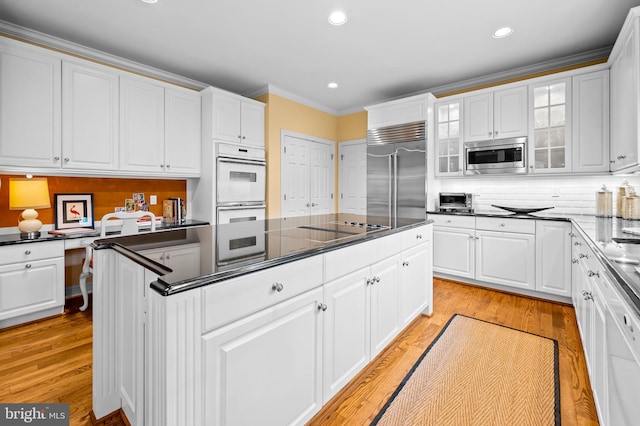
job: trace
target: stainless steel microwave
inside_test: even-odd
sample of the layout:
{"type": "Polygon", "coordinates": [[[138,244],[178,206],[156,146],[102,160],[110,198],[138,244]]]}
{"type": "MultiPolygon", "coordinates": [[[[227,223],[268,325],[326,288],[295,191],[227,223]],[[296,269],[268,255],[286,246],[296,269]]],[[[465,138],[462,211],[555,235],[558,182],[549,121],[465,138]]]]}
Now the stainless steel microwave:
{"type": "Polygon", "coordinates": [[[464,143],[465,165],[464,173],[469,175],[486,174],[500,174],[527,173],[526,150],[527,152],[527,137],[515,138],[477,142],[468,142],[464,143]]]}

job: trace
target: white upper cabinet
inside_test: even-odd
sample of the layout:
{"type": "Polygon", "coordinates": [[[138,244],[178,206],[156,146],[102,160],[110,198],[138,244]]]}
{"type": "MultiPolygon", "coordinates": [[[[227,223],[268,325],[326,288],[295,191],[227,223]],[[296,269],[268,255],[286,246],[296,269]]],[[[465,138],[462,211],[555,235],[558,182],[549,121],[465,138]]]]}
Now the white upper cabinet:
{"type": "Polygon", "coordinates": [[[640,88],[640,45],[638,38],[640,34],[638,8],[634,8],[630,11],[612,51],[608,62],[611,66],[610,73],[611,102],[610,107],[611,126],[610,167],[611,171],[618,171],[637,166],[638,162],[639,134],[638,135],[640,88]]]}
{"type": "Polygon", "coordinates": [[[208,88],[201,92],[203,96],[204,110],[211,117],[205,116],[205,123],[210,122],[210,128],[211,138],[215,140],[260,147],[264,147],[265,113],[265,107],[263,103],[228,92],[213,88],[208,88]]]}
{"type": "Polygon", "coordinates": [[[529,173],[551,173],[568,172],[572,171],[571,134],[571,120],[572,116],[571,109],[571,78],[564,78],[560,79],[537,82],[529,85],[530,104],[529,155],[528,161],[529,167],[529,173]]]}
{"type": "Polygon", "coordinates": [[[164,154],[164,87],[161,83],[147,80],[132,75],[120,77],[120,119],[121,123],[120,134],[121,145],[120,154],[121,169],[131,171],[153,173],[163,172],[165,167],[164,154]]]}
{"type": "Polygon", "coordinates": [[[436,103],[434,107],[435,115],[435,131],[436,167],[435,172],[436,176],[453,176],[462,175],[463,169],[463,146],[460,131],[461,117],[461,100],[452,100],[454,101],[436,103]]]}
{"type": "Polygon", "coordinates": [[[116,170],[118,166],[118,123],[119,76],[114,70],[97,64],[78,62],[64,62],[62,68],[62,130],[62,157],[61,164],[63,168],[78,169],[116,170]]]}
{"type": "Polygon", "coordinates": [[[573,77],[573,127],[572,131],[573,135],[572,149],[573,153],[573,173],[596,173],[609,172],[609,70],[606,69],[573,77]]]}
{"type": "Polygon", "coordinates": [[[178,87],[165,88],[165,172],[184,176],[199,175],[201,170],[201,100],[199,92],[178,87]]]}
{"type": "Polygon", "coordinates": [[[430,93],[423,95],[418,95],[384,103],[366,107],[368,120],[368,129],[375,129],[395,125],[420,121],[427,121],[430,101],[435,98],[430,93]]]}
{"type": "Polygon", "coordinates": [[[468,142],[526,136],[528,131],[527,122],[527,91],[526,86],[522,86],[469,96],[464,98],[464,141],[468,142]]]}
{"type": "Polygon", "coordinates": [[[19,166],[43,168],[59,168],[61,163],[61,59],[50,51],[4,38],[0,39],[0,166],[19,166]]]}

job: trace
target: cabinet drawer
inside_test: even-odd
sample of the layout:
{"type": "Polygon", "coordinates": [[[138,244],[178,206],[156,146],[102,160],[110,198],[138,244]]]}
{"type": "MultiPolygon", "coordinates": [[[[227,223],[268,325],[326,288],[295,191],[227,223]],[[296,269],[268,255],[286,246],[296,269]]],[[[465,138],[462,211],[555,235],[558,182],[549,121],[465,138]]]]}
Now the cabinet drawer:
{"type": "Polygon", "coordinates": [[[5,246],[0,248],[0,265],[6,265],[14,263],[27,262],[44,259],[64,256],[64,243],[61,239],[60,241],[54,241],[31,243],[18,244],[5,246]]]}
{"type": "Polygon", "coordinates": [[[221,143],[217,143],[217,150],[218,156],[229,156],[237,158],[258,159],[265,159],[265,150],[258,148],[243,146],[229,145],[221,143]]]}
{"type": "Polygon", "coordinates": [[[469,228],[473,229],[476,225],[476,217],[472,216],[454,215],[436,215],[429,215],[427,218],[434,221],[433,226],[442,226],[460,228],[469,228]]]}
{"type": "Polygon", "coordinates": [[[394,234],[329,252],[325,254],[325,278],[326,282],[331,281],[337,278],[390,257],[402,251],[403,233],[394,234]]]}
{"type": "Polygon", "coordinates": [[[204,332],[248,315],[319,286],[323,284],[323,258],[321,254],[310,258],[275,267],[218,283],[202,289],[204,324],[204,332]]]}
{"type": "Polygon", "coordinates": [[[535,234],[535,220],[519,219],[499,218],[477,217],[476,220],[476,229],[480,230],[484,230],[519,233],[535,234]]]}
{"type": "Polygon", "coordinates": [[[405,250],[430,240],[432,236],[432,225],[426,225],[415,228],[402,232],[403,242],[403,250],[405,250]]]}

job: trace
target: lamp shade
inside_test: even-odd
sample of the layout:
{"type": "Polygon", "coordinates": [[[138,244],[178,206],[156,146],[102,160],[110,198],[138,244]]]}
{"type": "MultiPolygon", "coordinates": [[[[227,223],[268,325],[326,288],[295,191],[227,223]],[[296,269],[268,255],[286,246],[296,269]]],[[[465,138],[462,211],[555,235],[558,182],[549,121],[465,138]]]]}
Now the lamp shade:
{"type": "Polygon", "coordinates": [[[9,210],[16,210],[48,208],[51,207],[48,188],[48,183],[46,178],[11,178],[9,181],[9,210]]]}

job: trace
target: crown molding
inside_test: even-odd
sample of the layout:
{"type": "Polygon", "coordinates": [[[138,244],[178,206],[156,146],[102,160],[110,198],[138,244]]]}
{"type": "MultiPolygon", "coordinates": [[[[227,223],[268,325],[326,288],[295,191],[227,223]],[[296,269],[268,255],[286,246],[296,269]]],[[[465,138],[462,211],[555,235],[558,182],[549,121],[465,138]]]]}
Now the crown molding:
{"type": "Polygon", "coordinates": [[[0,20],[0,35],[9,38],[25,42],[48,49],[120,69],[196,90],[201,90],[209,86],[208,84],[129,60],[94,49],[47,34],[23,27],[4,21],[0,20]]]}
{"type": "Polygon", "coordinates": [[[274,94],[307,106],[327,113],[333,115],[339,115],[338,111],[311,100],[303,97],[287,90],[272,84],[267,84],[251,92],[243,95],[244,96],[254,98],[266,94],[274,94]]]}
{"type": "MultiPolygon", "coordinates": [[[[607,59],[610,52],[613,46],[593,50],[552,60],[542,62],[501,72],[491,74],[470,79],[450,84],[434,87],[427,90],[414,93],[412,94],[432,93],[437,96],[440,94],[459,91],[489,84],[493,84],[508,80],[522,78],[524,79],[534,74],[548,72],[582,64],[586,64],[592,61],[607,59]]],[[[404,96],[411,96],[411,94],[404,96]]]]}

